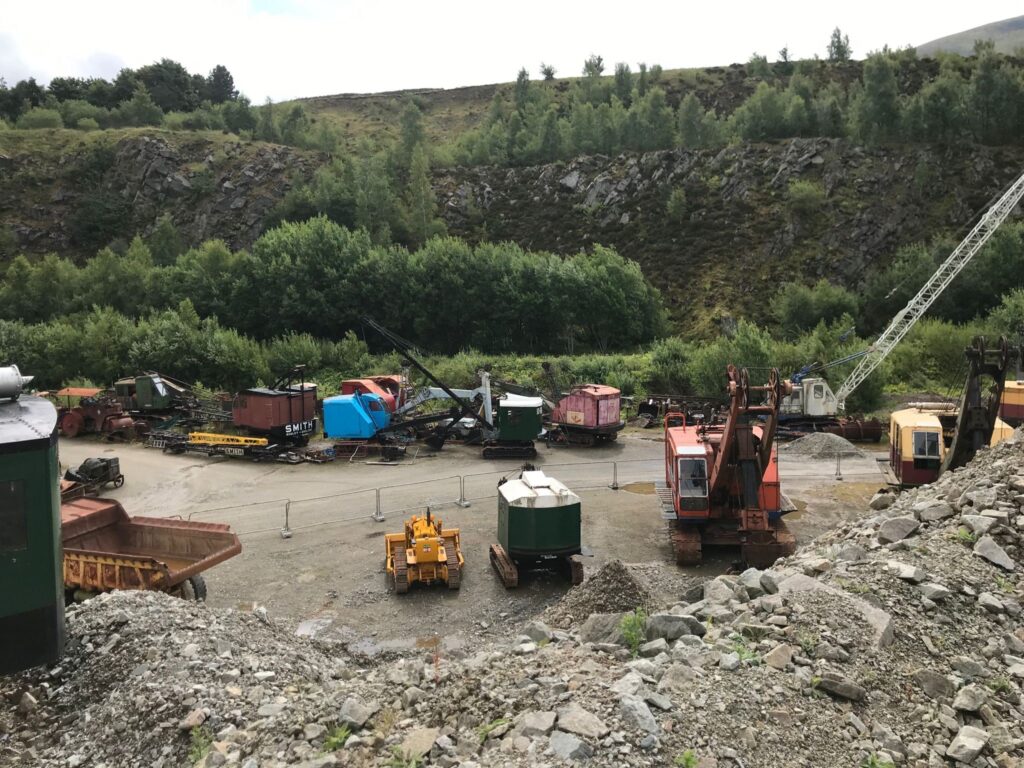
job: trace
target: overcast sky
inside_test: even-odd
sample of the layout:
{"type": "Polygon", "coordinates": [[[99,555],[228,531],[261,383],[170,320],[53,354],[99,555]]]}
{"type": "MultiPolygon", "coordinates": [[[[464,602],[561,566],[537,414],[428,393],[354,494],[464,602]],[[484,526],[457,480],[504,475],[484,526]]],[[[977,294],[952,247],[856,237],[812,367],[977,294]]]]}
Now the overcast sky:
{"type": "Polygon", "coordinates": [[[583,61],[591,52],[602,55],[606,63],[647,61],[669,68],[728,64],[747,60],[755,50],[773,60],[784,45],[795,59],[824,54],[830,33],[837,25],[848,35],[856,58],[887,43],[892,47],[923,43],[935,38],[1021,14],[1020,0],[922,4],[869,0],[833,4],[819,0],[792,2],[663,2],[523,0],[508,2],[427,0],[363,2],[352,0],[164,0],[0,0],[0,75],[10,84],[32,75],[43,83],[58,75],[113,77],[121,67],[138,67],[165,56],[180,61],[191,71],[205,73],[221,62],[234,74],[236,87],[256,102],[327,94],[483,84],[511,80],[522,65],[536,76],[541,60],[555,66],[560,75],[578,75],[583,61]]]}

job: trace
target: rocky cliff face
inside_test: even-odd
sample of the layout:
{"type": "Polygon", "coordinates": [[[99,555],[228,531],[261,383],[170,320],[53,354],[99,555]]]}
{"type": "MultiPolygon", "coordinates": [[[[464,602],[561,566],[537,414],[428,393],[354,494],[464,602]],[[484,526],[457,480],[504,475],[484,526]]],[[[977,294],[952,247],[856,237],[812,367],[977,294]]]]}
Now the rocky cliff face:
{"type": "Polygon", "coordinates": [[[651,280],[664,292],[674,317],[682,327],[700,331],[725,315],[757,315],[778,285],[789,280],[823,277],[854,287],[866,271],[887,262],[899,246],[943,234],[960,234],[978,210],[1021,171],[1024,150],[981,147],[907,147],[867,149],[834,139],[798,139],[775,143],[734,145],[718,150],[652,152],[643,155],[595,156],[540,167],[458,169],[438,174],[436,186],[451,232],[472,238],[509,239],[527,247],[569,254],[596,243],[613,246],[640,263],[651,280]],[[802,211],[788,201],[789,184],[801,179],[820,185],[824,199],[802,211]],[[667,201],[675,188],[685,192],[686,205],[680,216],[667,215],[667,201]]]}
{"type": "Polygon", "coordinates": [[[64,255],[87,256],[94,250],[75,236],[74,217],[91,200],[102,199],[106,205],[115,204],[125,213],[116,234],[123,237],[148,233],[162,214],[169,213],[187,242],[196,243],[209,238],[221,238],[235,248],[248,247],[260,233],[268,213],[298,179],[307,179],[323,160],[314,154],[283,146],[241,142],[228,137],[210,138],[161,132],[153,135],[128,135],[108,147],[83,141],[63,147],[60,152],[8,151],[0,162],[0,221],[13,232],[19,249],[32,253],[55,251],[64,255]]]}
{"type": "MultiPolygon", "coordinates": [[[[942,234],[961,235],[976,212],[1021,171],[1024,148],[912,146],[867,149],[837,139],[797,139],[774,143],[734,145],[723,149],[582,157],[570,162],[523,168],[478,167],[437,170],[433,181],[449,231],[472,240],[512,240],[525,247],[569,254],[599,243],[613,246],[637,261],[664,294],[675,323],[687,332],[708,333],[725,316],[762,317],[767,300],[786,280],[826,278],[854,287],[867,271],[887,262],[899,246],[942,234]],[[789,183],[800,180],[817,184],[823,198],[799,208],[788,199],[789,183]],[[670,216],[666,203],[675,189],[685,193],[685,205],[670,216]]],[[[123,205],[118,236],[150,231],[160,214],[169,213],[189,243],[220,237],[236,248],[249,247],[264,228],[268,213],[298,179],[308,179],[326,157],[288,147],[239,141],[231,137],[135,132],[122,137],[97,163],[84,138],[45,153],[7,145],[0,154],[0,222],[16,235],[16,247],[33,254],[54,251],[85,257],[96,248],[75,238],[75,218],[96,194],[123,205]]]]}

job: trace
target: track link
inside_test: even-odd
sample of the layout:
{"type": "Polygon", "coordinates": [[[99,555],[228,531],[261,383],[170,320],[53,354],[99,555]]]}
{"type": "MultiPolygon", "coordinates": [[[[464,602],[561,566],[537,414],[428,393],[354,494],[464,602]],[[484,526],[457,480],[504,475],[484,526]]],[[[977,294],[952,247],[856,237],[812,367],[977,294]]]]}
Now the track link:
{"type": "Polygon", "coordinates": [[[396,594],[404,594],[408,592],[409,586],[407,560],[406,550],[402,545],[395,548],[393,559],[394,559],[394,586],[396,594]]]}
{"type": "Polygon", "coordinates": [[[489,551],[490,561],[498,573],[502,580],[505,587],[510,589],[518,586],[518,570],[515,564],[505,550],[500,544],[491,544],[489,551]]]}
{"type": "Polygon", "coordinates": [[[446,542],[447,585],[449,589],[456,590],[460,588],[461,580],[461,570],[453,543],[446,542]]]}
{"type": "Polygon", "coordinates": [[[576,586],[581,585],[584,579],[584,574],[582,556],[578,555],[573,555],[568,558],[570,569],[570,575],[571,585],[576,586]]]}
{"type": "Polygon", "coordinates": [[[702,561],[702,545],[700,529],[694,526],[682,527],[673,522],[669,524],[669,536],[674,552],[677,565],[684,566],[699,565],[702,561]]]}

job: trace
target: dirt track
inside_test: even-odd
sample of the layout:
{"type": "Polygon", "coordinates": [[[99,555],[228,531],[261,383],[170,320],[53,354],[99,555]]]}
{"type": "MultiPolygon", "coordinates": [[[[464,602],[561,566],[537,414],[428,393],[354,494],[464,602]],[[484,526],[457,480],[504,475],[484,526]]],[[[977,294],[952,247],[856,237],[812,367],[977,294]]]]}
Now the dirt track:
{"type": "MultiPolygon", "coordinates": [[[[424,451],[394,466],[359,462],[296,466],[163,454],[156,450],[77,439],[60,441],[64,466],[94,455],[118,455],[127,480],[124,487],[106,494],[121,501],[131,515],[179,516],[229,523],[243,538],[243,554],[207,573],[210,603],[217,606],[251,609],[255,603],[266,606],[271,615],[284,616],[370,652],[409,645],[438,634],[449,648],[467,644],[475,634],[505,634],[510,626],[538,612],[563,593],[567,585],[556,575],[537,574],[524,580],[517,591],[505,591],[491,570],[486,551],[494,536],[497,478],[518,469],[514,463],[483,461],[472,447],[448,446],[439,455],[424,451]],[[408,511],[428,504],[450,526],[461,527],[466,568],[460,591],[423,587],[404,597],[389,593],[384,578],[382,532],[400,529],[408,511]],[[287,505],[292,538],[280,537],[287,505]],[[384,522],[375,522],[378,487],[384,522]],[[469,507],[454,505],[463,487],[469,507]]],[[[637,431],[604,448],[541,448],[536,464],[577,491],[583,500],[583,535],[588,573],[610,559],[663,563],[661,590],[675,592],[694,575],[674,566],[651,484],[661,477],[663,444],[655,433],[637,431]],[[611,490],[614,461],[620,490],[611,490]]],[[[780,463],[784,489],[801,510],[789,518],[800,543],[813,538],[853,511],[860,511],[881,480],[872,460],[842,460],[843,482],[835,481],[835,462],[784,459],[780,463]]],[[[721,572],[731,563],[727,552],[704,563],[699,573],[721,572]]]]}

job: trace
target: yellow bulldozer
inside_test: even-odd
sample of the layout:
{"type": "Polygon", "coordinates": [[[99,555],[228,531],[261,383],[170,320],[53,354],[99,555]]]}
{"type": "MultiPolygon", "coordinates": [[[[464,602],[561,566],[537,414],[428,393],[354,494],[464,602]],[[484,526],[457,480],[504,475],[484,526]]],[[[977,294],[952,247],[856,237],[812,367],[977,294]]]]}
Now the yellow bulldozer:
{"type": "Polygon", "coordinates": [[[459,589],[464,561],[461,549],[459,528],[444,529],[442,519],[432,516],[428,507],[424,516],[415,515],[405,522],[404,533],[385,533],[386,559],[386,571],[395,592],[401,594],[408,592],[410,585],[417,582],[427,583],[443,582],[451,589],[459,589]]]}

